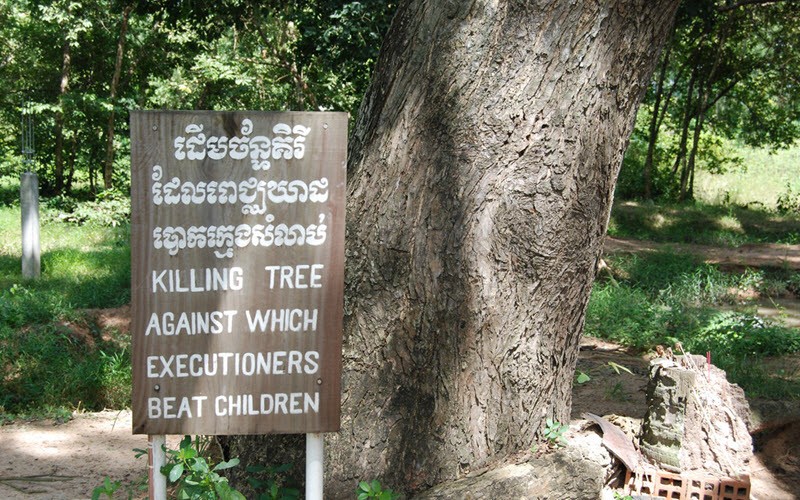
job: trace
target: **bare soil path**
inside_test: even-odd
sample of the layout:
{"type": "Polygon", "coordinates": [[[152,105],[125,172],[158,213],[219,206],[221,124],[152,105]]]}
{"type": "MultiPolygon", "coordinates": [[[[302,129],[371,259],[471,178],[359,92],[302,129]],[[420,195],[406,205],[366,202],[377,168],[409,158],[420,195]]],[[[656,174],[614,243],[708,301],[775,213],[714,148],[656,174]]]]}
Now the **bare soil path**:
{"type": "Polygon", "coordinates": [[[746,267],[763,267],[786,268],[800,271],[800,245],[772,244],[747,244],[736,248],[682,243],[662,243],[606,237],[604,248],[604,253],[635,253],[661,251],[670,251],[678,253],[689,253],[701,257],[704,261],[725,266],[746,267]]]}
{"type": "MultiPolygon", "coordinates": [[[[73,419],[63,423],[50,420],[17,423],[0,427],[0,499],[65,500],[91,498],[92,490],[103,483],[104,477],[130,485],[140,482],[147,474],[147,457],[135,458],[134,448],[147,449],[147,436],[131,434],[131,414],[129,410],[89,413],[76,413],[73,419]]],[[[169,444],[173,448],[177,446],[178,437],[171,437],[169,444]]],[[[119,490],[117,498],[128,498],[123,489],[119,490]]]]}

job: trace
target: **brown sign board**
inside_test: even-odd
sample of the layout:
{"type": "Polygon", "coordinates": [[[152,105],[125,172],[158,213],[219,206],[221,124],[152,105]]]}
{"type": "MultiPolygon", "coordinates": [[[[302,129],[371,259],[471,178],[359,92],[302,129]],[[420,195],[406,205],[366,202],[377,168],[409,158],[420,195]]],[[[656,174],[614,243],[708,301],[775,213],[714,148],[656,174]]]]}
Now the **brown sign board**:
{"type": "Polygon", "coordinates": [[[133,111],[131,115],[133,426],[134,434],[247,434],[323,432],[339,430],[340,419],[347,113],[133,111]]]}

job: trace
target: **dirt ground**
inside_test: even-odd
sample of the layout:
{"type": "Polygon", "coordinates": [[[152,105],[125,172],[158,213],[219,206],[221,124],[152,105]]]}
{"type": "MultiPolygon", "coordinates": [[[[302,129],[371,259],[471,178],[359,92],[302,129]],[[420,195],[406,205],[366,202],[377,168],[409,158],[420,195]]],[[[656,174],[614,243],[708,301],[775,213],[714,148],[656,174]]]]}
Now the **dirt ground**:
{"type": "MultiPolygon", "coordinates": [[[[115,498],[127,498],[126,488],[133,490],[147,478],[147,457],[136,458],[133,448],[147,448],[146,436],[132,435],[130,410],[93,413],[78,413],[68,422],[41,421],[0,426],[0,499],[90,499],[93,488],[102,484],[104,476],[124,484],[115,498]]],[[[577,369],[589,375],[592,380],[574,386],[572,418],[579,419],[584,412],[620,416],[619,425],[634,425],[645,413],[644,391],[646,384],[648,359],[628,354],[618,346],[587,337],[583,343],[577,369]],[[632,373],[614,371],[609,362],[627,367],[632,373]]],[[[756,455],[751,467],[752,495],[753,499],[788,500],[800,498],[800,413],[795,418],[786,420],[757,434],[754,439],[756,455]]],[[[770,245],[746,251],[697,247],[680,249],[706,255],[709,261],[726,264],[755,266],[768,265],[800,269],[800,246],[770,245]]],[[[127,331],[130,318],[129,307],[94,311],[99,325],[127,331]]],[[[639,242],[608,239],[608,251],[629,252],[654,250],[663,246],[639,242]]],[[[169,446],[176,448],[180,436],[171,436],[168,441],[169,446]]]]}
{"type": "MultiPolygon", "coordinates": [[[[17,423],[0,427],[0,499],[80,499],[91,498],[92,490],[103,483],[104,476],[131,486],[147,478],[147,457],[135,458],[134,448],[147,449],[147,436],[131,434],[131,415],[130,410],[75,414],[73,419],[65,423],[49,420],[26,423],[17,423]]],[[[179,439],[171,436],[169,445],[175,448],[179,439]]],[[[128,498],[125,494],[119,493],[117,498],[128,498]]]]}
{"type": "Polygon", "coordinates": [[[622,252],[637,253],[649,251],[661,251],[668,250],[678,253],[689,253],[701,256],[706,262],[725,266],[750,267],[773,267],[800,270],[800,245],[772,244],[749,244],[734,248],[692,244],[672,243],[659,243],[637,240],[620,239],[607,237],[604,246],[605,253],[618,253],[622,252]]]}

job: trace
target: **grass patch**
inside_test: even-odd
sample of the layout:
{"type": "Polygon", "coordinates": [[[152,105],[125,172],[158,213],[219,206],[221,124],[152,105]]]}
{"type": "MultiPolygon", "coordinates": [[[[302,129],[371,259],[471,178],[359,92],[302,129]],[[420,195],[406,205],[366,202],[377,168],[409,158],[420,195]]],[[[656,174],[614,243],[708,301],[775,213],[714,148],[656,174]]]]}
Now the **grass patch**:
{"type": "Polygon", "coordinates": [[[723,174],[713,174],[701,169],[696,172],[695,185],[695,196],[706,203],[719,205],[732,204],[747,206],[755,205],[774,210],[779,195],[787,190],[787,184],[797,190],[800,186],[800,145],[793,148],[771,152],[767,149],[737,148],[736,154],[741,156],[745,169],[733,169],[723,174]]]}
{"type": "Polygon", "coordinates": [[[731,205],[722,206],[708,205],[700,202],[676,205],[659,205],[651,203],[627,202],[616,202],[613,207],[608,232],[609,236],[663,242],[690,243],[734,247],[749,243],[769,243],[800,244],[800,214],[781,214],[762,208],[749,208],[731,205]]]}
{"type": "Polygon", "coordinates": [[[55,416],[79,408],[90,410],[128,407],[130,399],[130,336],[102,331],[84,309],[116,307],[130,302],[130,262],[129,229],[127,225],[115,227],[82,226],[46,219],[41,228],[41,278],[34,280],[23,280],[21,274],[20,212],[18,207],[0,207],[0,230],[4,236],[0,244],[0,383],[0,413],[4,419],[25,416],[55,416]]]}
{"type": "Polygon", "coordinates": [[[585,334],[611,340],[642,351],[652,351],[658,344],[670,346],[679,341],[687,351],[695,353],[711,352],[715,364],[728,372],[729,378],[743,387],[748,395],[781,399],[797,398],[800,394],[800,377],[783,377],[765,367],[763,361],[770,357],[800,352],[800,332],[755,315],[754,297],[790,292],[800,276],[796,272],[751,270],[738,274],[724,273],[715,266],[698,262],[683,254],[655,253],[630,256],[609,257],[608,261],[617,281],[597,281],[588,306],[585,334]],[[735,306],[734,310],[720,310],[717,306],[735,306]]]}
{"type": "Polygon", "coordinates": [[[0,384],[0,413],[5,413],[9,416],[58,416],[75,409],[100,410],[107,408],[123,408],[129,406],[131,377],[130,368],[130,350],[125,342],[102,341],[98,333],[94,331],[94,342],[87,342],[87,338],[77,333],[85,325],[75,325],[71,322],[62,321],[35,325],[18,329],[0,326],[0,364],[3,368],[3,378],[0,384]]]}

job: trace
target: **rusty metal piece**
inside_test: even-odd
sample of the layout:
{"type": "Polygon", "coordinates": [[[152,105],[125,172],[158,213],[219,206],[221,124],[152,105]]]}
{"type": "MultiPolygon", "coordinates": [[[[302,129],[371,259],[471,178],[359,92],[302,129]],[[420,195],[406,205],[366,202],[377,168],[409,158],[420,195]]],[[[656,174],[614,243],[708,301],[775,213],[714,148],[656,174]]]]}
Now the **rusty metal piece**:
{"type": "Polygon", "coordinates": [[[615,457],[616,456],[629,470],[636,471],[640,470],[645,461],[640,453],[634,446],[630,438],[620,429],[615,425],[604,418],[591,413],[585,413],[583,416],[599,425],[603,433],[603,443],[615,457]]]}

